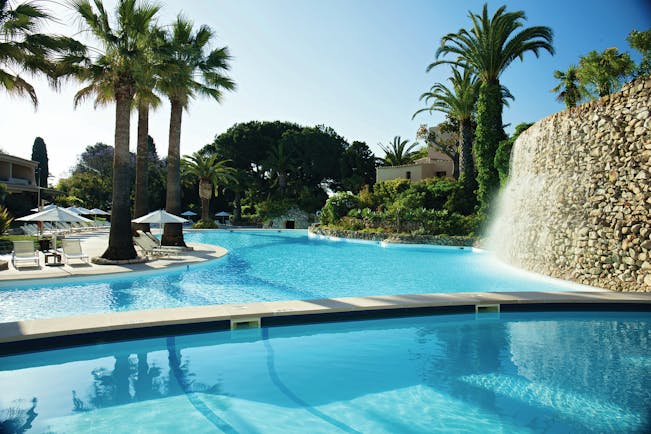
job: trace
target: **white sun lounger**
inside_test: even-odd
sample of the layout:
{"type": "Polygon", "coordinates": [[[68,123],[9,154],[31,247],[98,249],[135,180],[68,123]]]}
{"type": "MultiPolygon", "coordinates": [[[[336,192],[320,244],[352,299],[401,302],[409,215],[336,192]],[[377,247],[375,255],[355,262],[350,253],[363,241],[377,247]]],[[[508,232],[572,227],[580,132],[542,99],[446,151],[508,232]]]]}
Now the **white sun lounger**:
{"type": "Polygon", "coordinates": [[[23,240],[19,241],[13,241],[13,245],[14,249],[12,253],[12,263],[15,269],[19,264],[27,262],[28,263],[32,263],[38,267],[39,265],[39,258],[38,251],[36,251],[33,241],[29,240],[23,240]]]}
{"type": "Polygon", "coordinates": [[[141,248],[145,254],[155,256],[163,256],[178,255],[185,253],[179,249],[171,247],[165,246],[159,246],[153,241],[146,236],[142,236],[138,237],[133,237],[134,244],[141,248]]]}
{"type": "Polygon", "coordinates": [[[88,263],[89,259],[88,255],[84,254],[81,248],[80,240],[76,239],[62,239],[62,255],[65,259],[66,264],[71,260],[77,259],[88,263]]]}

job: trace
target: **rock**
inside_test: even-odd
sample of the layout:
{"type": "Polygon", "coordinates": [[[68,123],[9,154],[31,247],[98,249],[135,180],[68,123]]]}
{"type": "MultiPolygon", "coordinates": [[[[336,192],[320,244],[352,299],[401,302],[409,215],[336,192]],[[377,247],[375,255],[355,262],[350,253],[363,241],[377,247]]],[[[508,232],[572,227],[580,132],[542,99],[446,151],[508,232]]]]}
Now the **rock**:
{"type": "Polygon", "coordinates": [[[630,230],[631,230],[632,233],[637,234],[639,233],[642,227],[642,225],[638,223],[638,224],[633,225],[630,230]]]}

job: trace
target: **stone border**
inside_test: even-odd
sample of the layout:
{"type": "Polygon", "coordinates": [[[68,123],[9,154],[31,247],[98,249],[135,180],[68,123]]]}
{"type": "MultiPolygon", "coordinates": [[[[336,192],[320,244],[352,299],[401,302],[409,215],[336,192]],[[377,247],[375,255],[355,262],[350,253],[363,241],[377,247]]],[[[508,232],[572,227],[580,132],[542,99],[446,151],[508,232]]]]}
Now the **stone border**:
{"type": "Polygon", "coordinates": [[[372,233],[359,231],[345,230],[326,228],[319,226],[313,225],[308,228],[308,233],[319,235],[326,237],[347,238],[354,239],[399,244],[425,244],[443,246],[450,246],[471,247],[478,245],[478,239],[474,237],[460,236],[411,235],[407,234],[388,234],[372,233]]]}
{"type": "Polygon", "coordinates": [[[144,263],[149,261],[149,258],[146,256],[137,256],[136,258],[123,260],[115,260],[107,259],[100,257],[92,257],[91,260],[92,263],[100,265],[122,265],[139,264],[144,263]]]}
{"type": "MultiPolygon", "coordinates": [[[[651,310],[651,294],[590,291],[572,292],[508,292],[494,293],[488,292],[432,294],[411,294],[388,296],[353,297],[312,300],[300,300],[200,306],[111,313],[0,323],[0,353],[8,353],[11,345],[29,345],[29,341],[41,342],[58,338],[93,334],[96,340],[103,333],[119,333],[126,340],[131,332],[157,329],[159,334],[175,333],[182,326],[223,321],[232,323],[256,321],[264,325],[264,319],[285,320],[292,323],[325,322],[329,315],[336,319],[336,314],[355,313],[360,315],[393,311],[403,315],[411,310],[418,315],[418,309],[464,307],[471,309],[478,305],[495,305],[508,306],[515,310],[548,305],[551,311],[554,306],[576,306],[576,310],[584,310],[586,304],[597,306],[618,305],[634,306],[643,304],[643,310],[651,310]]],[[[58,340],[53,342],[65,346],[65,341],[58,340]]]]}

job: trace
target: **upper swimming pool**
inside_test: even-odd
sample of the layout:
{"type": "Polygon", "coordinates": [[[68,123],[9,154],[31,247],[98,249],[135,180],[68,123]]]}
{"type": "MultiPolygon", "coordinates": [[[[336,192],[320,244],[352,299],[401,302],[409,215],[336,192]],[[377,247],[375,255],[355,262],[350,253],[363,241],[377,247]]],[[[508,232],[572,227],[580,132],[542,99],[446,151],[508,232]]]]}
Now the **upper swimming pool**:
{"type": "Polygon", "coordinates": [[[578,290],[587,288],[556,279],[546,278],[510,267],[494,259],[490,254],[471,249],[447,248],[417,245],[383,247],[377,243],[341,242],[308,238],[306,231],[194,231],[186,234],[186,241],[220,245],[230,252],[223,258],[200,265],[192,265],[188,268],[133,274],[108,275],[57,280],[2,283],[0,287],[0,322],[96,313],[217,304],[359,296],[425,293],[443,293],[488,291],[529,291],[578,290]]]}

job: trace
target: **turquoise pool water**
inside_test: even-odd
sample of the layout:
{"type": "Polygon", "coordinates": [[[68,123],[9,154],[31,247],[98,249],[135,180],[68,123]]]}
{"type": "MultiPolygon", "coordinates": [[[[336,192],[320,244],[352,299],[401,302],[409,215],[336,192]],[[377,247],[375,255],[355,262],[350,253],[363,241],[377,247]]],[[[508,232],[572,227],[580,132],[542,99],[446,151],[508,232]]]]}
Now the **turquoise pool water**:
{"type": "Polygon", "coordinates": [[[521,433],[648,432],[651,403],[651,316],[648,312],[534,313],[502,313],[499,318],[478,319],[473,315],[447,315],[252,329],[130,341],[9,356],[0,359],[0,432],[53,433],[308,433],[427,433],[436,432],[521,433]]]}
{"type": "Polygon", "coordinates": [[[490,254],[465,249],[424,246],[402,246],[382,247],[378,244],[309,239],[305,231],[191,231],[185,235],[187,241],[221,245],[229,250],[227,256],[208,264],[191,266],[187,269],[180,269],[136,275],[98,276],[45,282],[33,281],[22,284],[0,284],[0,322],[105,312],[215,304],[393,294],[484,291],[527,291],[578,290],[580,286],[523,272],[494,260],[490,254]]]}

